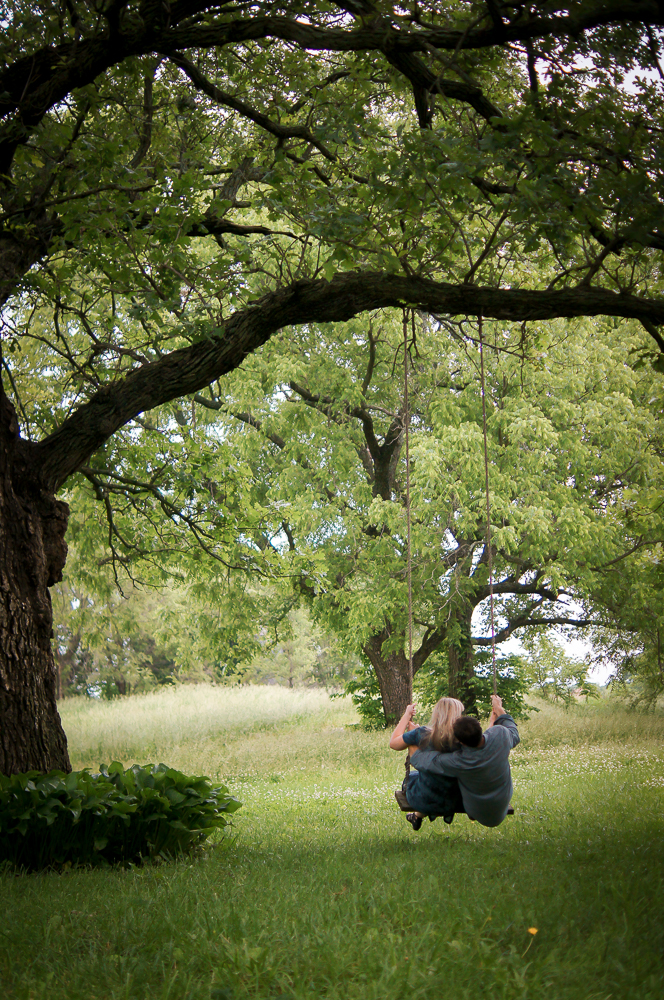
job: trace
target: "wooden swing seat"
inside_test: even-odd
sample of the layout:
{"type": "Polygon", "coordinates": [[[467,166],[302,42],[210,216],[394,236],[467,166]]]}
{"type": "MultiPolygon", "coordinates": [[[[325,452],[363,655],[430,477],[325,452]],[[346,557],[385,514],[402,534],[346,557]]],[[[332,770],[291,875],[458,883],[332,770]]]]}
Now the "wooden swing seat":
{"type": "MultiPolygon", "coordinates": [[[[413,807],[409,805],[405,794],[400,788],[395,791],[395,798],[401,811],[407,813],[413,811],[413,807]]],[[[514,808],[510,805],[507,811],[508,816],[514,815],[514,808]]],[[[454,810],[460,813],[465,812],[465,810],[454,810]]]]}

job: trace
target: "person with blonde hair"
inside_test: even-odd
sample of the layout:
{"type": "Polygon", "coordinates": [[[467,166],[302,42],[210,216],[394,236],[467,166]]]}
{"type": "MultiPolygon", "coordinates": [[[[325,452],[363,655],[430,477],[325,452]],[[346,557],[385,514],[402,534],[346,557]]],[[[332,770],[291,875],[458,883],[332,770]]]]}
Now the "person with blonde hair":
{"type": "MultiPolygon", "coordinates": [[[[407,748],[411,757],[418,749],[433,751],[437,753],[449,753],[459,749],[459,744],[453,733],[454,723],[463,715],[464,707],[458,699],[443,697],[435,704],[428,726],[417,726],[413,719],[416,706],[409,704],[393,732],[389,744],[391,749],[399,751],[407,748]]],[[[400,805],[402,796],[411,811],[405,817],[415,830],[420,830],[424,816],[428,816],[431,821],[442,815],[446,823],[451,823],[456,812],[465,811],[457,778],[438,775],[432,776],[425,772],[410,775],[401,792],[395,793],[400,805]]]]}

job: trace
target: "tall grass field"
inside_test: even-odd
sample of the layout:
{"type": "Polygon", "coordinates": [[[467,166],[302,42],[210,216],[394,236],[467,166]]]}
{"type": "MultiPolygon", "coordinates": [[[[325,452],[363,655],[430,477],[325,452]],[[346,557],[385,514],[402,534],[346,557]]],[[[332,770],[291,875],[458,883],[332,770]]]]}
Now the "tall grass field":
{"type": "Polygon", "coordinates": [[[0,879],[0,995],[7,1000],[252,1000],[327,998],[331,1000],[480,1000],[664,1000],[664,877],[662,797],[664,790],[664,714],[636,714],[609,700],[564,710],[538,703],[542,710],[521,726],[522,744],[512,753],[515,816],[489,831],[459,815],[451,826],[428,822],[415,834],[397,809],[393,794],[403,775],[403,756],[387,749],[388,734],[362,732],[351,705],[316,691],[263,687],[183,687],[112,702],[69,700],[60,704],[75,769],[117,759],[126,764],[163,761],[188,772],[223,780],[243,802],[231,829],[193,858],[126,869],[82,870],[28,876],[5,872],[0,879]]]}

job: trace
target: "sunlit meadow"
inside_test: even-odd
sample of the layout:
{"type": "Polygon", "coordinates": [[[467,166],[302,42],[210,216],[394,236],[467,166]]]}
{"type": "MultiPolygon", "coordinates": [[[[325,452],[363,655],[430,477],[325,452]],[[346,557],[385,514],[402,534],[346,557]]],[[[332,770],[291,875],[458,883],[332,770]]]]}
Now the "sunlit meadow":
{"type": "Polygon", "coordinates": [[[545,705],[521,727],[523,740],[512,756],[516,814],[496,830],[487,830],[459,815],[450,828],[438,820],[415,835],[396,808],[393,793],[403,774],[403,755],[388,751],[386,734],[361,731],[351,705],[318,691],[265,687],[234,688],[200,686],[179,688],[110,703],[74,700],[61,703],[75,769],[116,758],[125,763],[163,760],[187,771],[226,781],[244,803],[228,836],[188,860],[136,868],[25,876],[5,874],[1,883],[0,980],[7,1000],[121,1000],[267,1000],[274,997],[380,1000],[399,996],[471,1000],[484,993],[506,1000],[658,1000],[664,996],[663,866],[664,714],[636,714],[609,700],[564,710],[545,705]]]}

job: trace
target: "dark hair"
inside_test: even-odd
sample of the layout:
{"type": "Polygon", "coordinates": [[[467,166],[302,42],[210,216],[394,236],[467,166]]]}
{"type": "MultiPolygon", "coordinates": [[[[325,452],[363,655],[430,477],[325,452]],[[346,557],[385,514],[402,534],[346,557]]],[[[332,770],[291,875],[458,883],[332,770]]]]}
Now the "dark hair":
{"type": "Polygon", "coordinates": [[[470,716],[463,715],[454,722],[453,729],[455,737],[462,743],[470,747],[478,747],[482,739],[482,728],[478,720],[470,716]]]}

